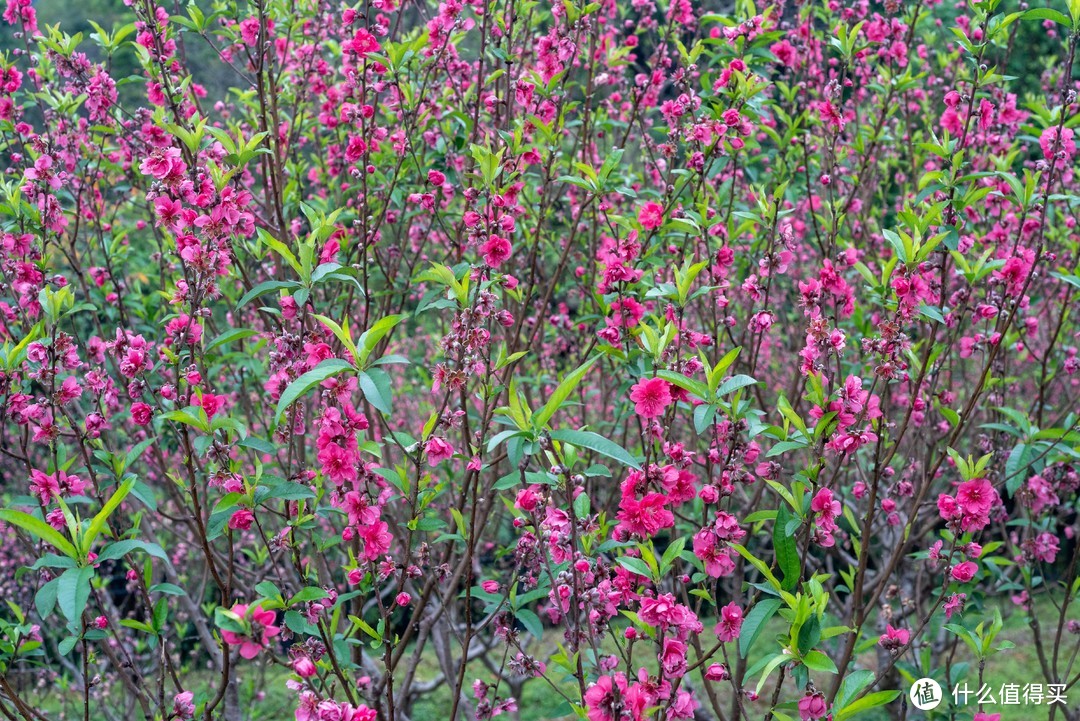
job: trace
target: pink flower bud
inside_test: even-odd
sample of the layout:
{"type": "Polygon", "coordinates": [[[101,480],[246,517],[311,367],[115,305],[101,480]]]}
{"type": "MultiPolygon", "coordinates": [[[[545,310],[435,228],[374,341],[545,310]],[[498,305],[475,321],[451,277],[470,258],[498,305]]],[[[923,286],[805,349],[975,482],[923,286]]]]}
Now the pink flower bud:
{"type": "Polygon", "coordinates": [[[293,660],[293,671],[303,678],[309,678],[315,675],[317,670],[313,661],[308,656],[299,656],[293,660]]]}

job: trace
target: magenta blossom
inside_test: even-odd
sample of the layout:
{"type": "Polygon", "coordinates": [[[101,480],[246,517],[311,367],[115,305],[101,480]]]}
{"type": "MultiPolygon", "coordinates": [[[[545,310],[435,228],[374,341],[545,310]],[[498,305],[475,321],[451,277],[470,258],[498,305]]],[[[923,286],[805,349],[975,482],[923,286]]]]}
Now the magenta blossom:
{"type": "Polygon", "coordinates": [[[658,203],[650,201],[644,204],[639,211],[638,215],[638,219],[644,229],[651,230],[656,229],[662,224],[664,211],[662,206],[658,203]]]}
{"type": "Polygon", "coordinates": [[[232,612],[243,619],[245,624],[251,629],[245,633],[240,633],[228,630],[221,630],[222,637],[228,645],[240,645],[240,655],[246,659],[253,659],[259,654],[261,650],[269,645],[270,640],[280,634],[281,629],[273,624],[276,619],[276,614],[272,611],[263,609],[258,605],[249,606],[245,604],[237,604],[232,607],[232,612]]]}
{"type": "Polygon", "coordinates": [[[724,642],[730,642],[735,640],[739,637],[744,617],[742,608],[733,602],[731,602],[722,608],[720,612],[720,619],[715,628],[715,633],[720,640],[724,642]]]}
{"type": "Polygon", "coordinates": [[[662,415],[666,407],[672,403],[671,385],[665,380],[658,378],[646,378],[638,381],[632,388],[630,397],[635,403],[635,412],[644,418],[651,419],[662,415]]]}
{"type": "Polygon", "coordinates": [[[977,565],[973,562],[969,561],[965,561],[954,566],[950,571],[952,578],[959,582],[964,583],[971,581],[978,569],[977,565]]]}
{"type": "Polygon", "coordinates": [[[828,705],[823,694],[819,693],[808,693],[799,699],[798,706],[799,714],[802,721],[815,721],[826,716],[828,709],[828,705]]]}

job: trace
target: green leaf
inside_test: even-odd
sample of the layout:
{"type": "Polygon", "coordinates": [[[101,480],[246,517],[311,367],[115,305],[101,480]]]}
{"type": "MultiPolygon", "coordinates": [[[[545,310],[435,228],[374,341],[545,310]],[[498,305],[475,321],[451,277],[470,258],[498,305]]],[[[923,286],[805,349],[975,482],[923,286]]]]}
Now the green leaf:
{"type": "MultiPolygon", "coordinates": [[[[741,346],[732,349],[725,354],[717,364],[708,371],[708,386],[710,390],[715,393],[723,373],[733,364],[741,352],[742,348],[741,346]]],[[[701,358],[704,364],[708,367],[708,360],[702,352],[701,358]]]]}
{"type": "Polygon", "coordinates": [[[335,336],[354,359],[357,358],[358,353],[349,331],[347,318],[343,327],[327,316],[317,314],[313,314],[313,317],[333,332],[335,336]]]}
{"type": "Polygon", "coordinates": [[[742,545],[732,543],[731,547],[735,550],[755,567],[769,582],[778,591],[782,589],[782,585],[769,568],[763,561],[755,556],[742,545]]]}
{"type": "Polygon", "coordinates": [[[858,713],[890,703],[900,696],[901,692],[898,690],[890,690],[871,693],[855,701],[838,712],[835,717],[835,721],[843,721],[854,716],[858,713]]]}
{"type": "Polygon", "coordinates": [[[366,330],[360,337],[357,343],[357,347],[359,356],[357,360],[359,367],[366,367],[368,359],[380,341],[392,331],[395,326],[408,317],[404,314],[386,316],[379,320],[366,330]]]}
{"type": "Polygon", "coordinates": [[[1051,428],[1038,431],[1032,436],[1032,440],[1048,440],[1061,441],[1066,444],[1076,444],[1080,443],[1080,431],[1061,428],[1051,428]]]}
{"type": "Polygon", "coordinates": [[[797,642],[798,651],[802,654],[806,654],[811,651],[821,639],[822,634],[820,622],[817,615],[813,615],[800,627],[797,642]]]}
{"type": "Polygon", "coordinates": [[[774,526],[772,538],[778,567],[782,573],[783,577],[782,588],[790,592],[798,585],[801,574],[801,567],[796,542],[793,536],[787,533],[788,521],[792,519],[786,503],[781,503],[774,526]]]}
{"type": "Polygon", "coordinates": [[[656,375],[666,381],[683,389],[705,401],[710,401],[711,395],[708,387],[706,384],[687,377],[683,374],[665,370],[660,370],[656,375]]]}
{"type": "Polygon", "coordinates": [[[782,600],[774,598],[768,598],[760,601],[746,614],[739,638],[739,653],[742,658],[746,658],[749,651],[769,620],[779,609],[783,604],[782,600]]]}
{"type": "Polygon", "coordinates": [[[327,277],[344,267],[341,264],[334,262],[329,263],[324,263],[319,265],[312,274],[312,285],[317,284],[327,277]]]}
{"type": "Polygon", "coordinates": [[[328,593],[323,589],[316,587],[306,587],[297,593],[296,595],[289,599],[289,605],[293,605],[329,597],[328,593]]]}
{"type": "Polygon", "coordinates": [[[640,463],[626,450],[614,442],[595,433],[587,431],[561,430],[550,431],[550,437],[555,440],[573,445],[580,448],[586,448],[618,461],[634,469],[640,469],[640,463]]]}
{"type": "Polygon", "coordinates": [[[150,437],[139,443],[130,449],[126,455],[124,461],[124,469],[128,468],[131,464],[141,456],[143,452],[153,444],[158,439],[155,437],[150,437]]]}
{"type": "Polygon", "coordinates": [[[574,499],[573,503],[574,517],[578,519],[582,519],[587,518],[591,510],[591,501],[587,493],[582,492],[574,499]]]}
{"type": "Polygon", "coordinates": [[[720,397],[734,392],[739,389],[758,383],[755,379],[749,376],[740,374],[733,377],[722,383],[717,390],[717,396],[720,397]]]}
{"type": "Polygon", "coordinates": [[[299,288],[302,286],[298,282],[292,281],[266,281],[255,286],[244,295],[237,304],[236,309],[240,309],[248,303],[261,296],[278,290],[299,288]]]}
{"type": "Polygon", "coordinates": [[[629,556],[621,556],[616,559],[617,563],[633,573],[646,578],[653,578],[653,574],[645,561],[640,558],[629,556]]]}
{"type": "Polygon", "coordinates": [[[861,669],[851,672],[846,676],[841,684],[839,691],[836,697],[836,703],[837,707],[843,708],[874,680],[874,674],[871,670],[861,669]]]}
{"type": "Polygon", "coordinates": [[[245,339],[259,334],[255,331],[250,329],[240,328],[235,328],[222,333],[209,342],[204,348],[204,352],[208,352],[218,347],[234,341],[245,339]]]}
{"type": "Polygon", "coordinates": [[[1056,23],[1066,27],[1071,27],[1070,19],[1061,12],[1048,8],[1033,8],[1023,12],[1021,17],[1025,20],[1051,20],[1056,23]]]}
{"type": "Polygon", "coordinates": [[[275,479],[275,482],[265,484],[270,498],[287,501],[295,501],[315,498],[316,494],[307,486],[302,484],[281,479],[275,479]]]}
{"type": "Polygon", "coordinates": [[[299,398],[315,386],[327,379],[344,371],[353,369],[352,365],[341,359],[334,358],[323,360],[313,369],[305,373],[292,382],[281,395],[275,414],[275,419],[279,421],[286,409],[299,398]]]}
{"type": "Polygon", "coordinates": [[[168,583],[159,583],[149,588],[149,593],[161,593],[167,595],[183,596],[186,592],[182,588],[174,584],[168,583]]]}
{"type": "Polygon", "coordinates": [[[88,601],[91,589],[90,581],[94,574],[93,567],[88,567],[67,569],[60,577],[57,588],[57,603],[62,613],[69,622],[74,623],[80,619],[88,601]]]}
{"type": "Polygon", "coordinates": [[[70,654],[74,648],[78,640],[77,636],[72,635],[64,638],[57,646],[58,653],[65,656],[70,654]]]}
{"type": "Polygon", "coordinates": [[[307,277],[304,266],[300,262],[295,255],[283,242],[272,236],[269,232],[262,228],[258,228],[257,231],[260,241],[273,250],[285,260],[302,279],[307,277]]]}
{"type": "Polygon", "coordinates": [[[319,636],[319,630],[317,626],[308,622],[305,616],[296,611],[291,610],[286,612],[284,617],[285,625],[292,631],[297,634],[315,636],[319,636]]]}
{"type": "Polygon", "coordinates": [[[1013,496],[1026,480],[1026,468],[1031,462],[1032,452],[1027,444],[1021,443],[1013,448],[1006,460],[1005,469],[1006,479],[1006,487],[1010,496],[1013,496]]]}
{"type": "Polygon", "coordinates": [[[837,674],[837,669],[835,663],[821,652],[816,650],[811,650],[803,656],[802,661],[809,669],[826,673],[837,674]]]}
{"type": "Polygon", "coordinates": [[[599,356],[595,356],[564,377],[545,404],[532,418],[533,427],[537,429],[543,429],[554,414],[573,391],[599,358],[599,356]]]}
{"type": "MultiPolygon", "coordinates": [[[[778,653],[770,657],[767,655],[763,661],[765,661],[761,675],[755,688],[755,693],[759,693],[770,675],[776,668],[784,663],[793,660],[789,654],[778,653]]],[[[762,662],[758,662],[748,671],[747,676],[751,676],[762,662]]]]}
{"type": "Polygon", "coordinates": [[[45,522],[35,517],[20,511],[3,508],[0,512],[0,520],[23,529],[32,535],[47,542],[59,551],[74,560],[78,560],[79,555],[74,545],[53,528],[45,522]]]}
{"type": "Polygon", "coordinates": [[[672,565],[677,557],[681,554],[685,547],[686,540],[686,536],[680,536],[671,542],[664,552],[660,563],[661,575],[672,565]]]}
{"type": "Polygon", "coordinates": [[[41,586],[35,596],[34,602],[38,615],[43,619],[47,619],[52,613],[56,605],[59,580],[59,576],[41,586]]]}
{"type": "Polygon", "coordinates": [[[370,369],[366,371],[359,371],[358,376],[359,386],[364,396],[370,404],[385,415],[389,415],[392,411],[392,397],[389,376],[383,371],[376,369],[370,369]]]}
{"type": "Polygon", "coordinates": [[[543,626],[541,620],[536,613],[528,609],[520,609],[515,612],[516,617],[535,638],[539,639],[543,639],[543,626]]]}
{"type": "Polygon", "coordinates": [[[82,539],[83,553],[88,553],[91,549],[94,542],[103,529],[110,516],[130,492],[135,483],[135,478],[128,478],[113,494],[92,520],[82,539]]]}
{"type": "Polygon", "coordinates": [[[133,539],[126,539],[112,543],[105,547],[97,557],[96,562],[118,559],[132,552],[141,550],[152,556],[165,560],[167,556],[161,547],[156,544],[133,539]]]}
{"type": "Polygon", "coordinates": [[[195,406],[190,406],[195,412],[185,409],[179,409],[160,414],[160,418],[191,426],[205,433],[210,433],[210,425],[202,408],[195,406]]]}

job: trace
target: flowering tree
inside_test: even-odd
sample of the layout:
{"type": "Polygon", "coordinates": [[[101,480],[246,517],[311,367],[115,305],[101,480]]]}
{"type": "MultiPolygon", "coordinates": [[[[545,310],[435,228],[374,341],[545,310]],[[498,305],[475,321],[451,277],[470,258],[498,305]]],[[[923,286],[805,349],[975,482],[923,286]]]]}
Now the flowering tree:
{"type": "Polygon", "coordinates": [[[1005,649],[1002,611],[1030,628],[1031,680],[1046,690],[1022,716],[1077,720],[1080,632],[1078,267],[1075,56],[1080,30],[1080,2],[1033,8],[1008,2],[762,3],[623,2],[246,0],[179,3],[125,0],[130,22],[73,36],[40,20],[31,0],[8,0],[0,80],[0,460],[5,608],[0,617],[0,715],[7,719],[244,719],[275,698],[299,721],[579,717],[588,721],[907,718],[911,682],[930,677],[946,690],[938,718],[997,719],[990,701],[957,699],[948,689],[983,682],[987,658],[1005,649]],[[1039,47],[1044,71],[1009,74],[1039,47]]]}

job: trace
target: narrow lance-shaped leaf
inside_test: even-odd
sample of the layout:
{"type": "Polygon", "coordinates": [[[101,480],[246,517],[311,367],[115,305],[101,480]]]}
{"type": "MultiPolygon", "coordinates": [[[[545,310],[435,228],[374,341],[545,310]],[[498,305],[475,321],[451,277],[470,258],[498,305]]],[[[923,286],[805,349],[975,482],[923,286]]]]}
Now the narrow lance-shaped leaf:
{"type": "Polygon", "coordinates": [[[776,555],[777,564],[783,575],[782,587],[786,590],[791,591],[798,585],[801,569],[795,538],[788,534],[786,529],[791,516],[786,504],[782,503],[778,511],[773,531],[773,544],[776,555]]]}
{"type": "Polygon", "coordinates": [[[130,478],[118,488],[104,505],[99,513],[95,515],[82,539],[82,551],[84,555],[90,551],[94,542],[104,527],[111,515],[130,492],[135,483],[135,478],[130,478]]]}
{"type": "Polygon", "coordinates": [[[779,609],[784,604],[781,600],[774,598],[768,598],[760,601],[747,613],[742,626],[738,642],[740,656],[745,658],[767,622],[779,609]]]}
{"type": "Polygon", "coordinates": [[[589,449],[620,462],[632,468],[640,469],[640,462],[621,446],[598,434],[588,431],[556,430],[550,432],[550,438],[581,448],[589,449]]]}
{"type": "Polygon", "coordinates": [[[326,379],[345,371],[353,369],[352,365],[341,359],[334,358],[322,361],[313,369],[305,373],[289,384],[280,397],[275,414],[275,419],[279,421],[288,407],[312,388],[326,379]]]}
{"type": "Polygon", "coordinates": [[[360,367],[365,367],[369,358],[381,340],[389,334],[395,326],[408,316],[402,314],[388,316],[379,320],[366,330],[360,337],[357,343],[357,349],[358,355],[357,362],[360,367]]]}
{"type": "Polygon", "coordinates": [[[564,378],[541,409],[532,418],[533,427],[539,430],[543,428],[562,404],[569,396],[596,362],[600,356],[594,356],[564,378]]]}
{"type": "Polygon", "coordinates": [[[78,553],[75,546],[47,523],[35,517],[23,512],[11,509],[2,509],[0,513],[0,520],[23,529],[32,535],[45,541],[70,558],[78,560],[78,553]]]}
{"type": "Polygon", "coordinates": [[[691,393],[704,401],[711,401],[711,394],[706,384],[688,377],[680,373],[664,370],[656,372],[658,377],[691,393]]]}
{"type": "Polygon", "coordinates": [[[293,289],[300,288],[302,285],[295,281],[266,281],[251,288],[240,300],[235,308],[239,309],[258,297],[282,289],[293,289]]]}

